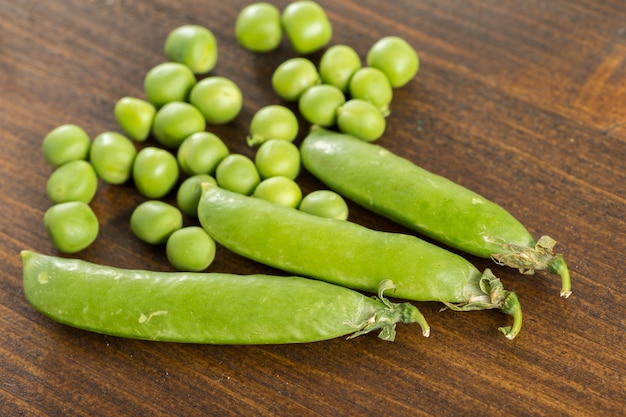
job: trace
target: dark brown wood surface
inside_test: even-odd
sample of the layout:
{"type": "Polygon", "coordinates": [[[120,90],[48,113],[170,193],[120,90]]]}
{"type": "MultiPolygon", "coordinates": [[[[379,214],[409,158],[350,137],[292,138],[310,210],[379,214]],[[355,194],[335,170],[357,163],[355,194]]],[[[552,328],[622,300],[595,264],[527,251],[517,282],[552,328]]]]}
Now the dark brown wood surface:
{"type": "MultiPolygon", "coordinates": [[[[431,338],[422,338],[416,326],[399,326],[396,343],[383,342],[373,335],[301,345],[257,346],[219,346],[155,343],[110,337],[66,327],[39,315],[22,294],[20,249],[29,249],[55,255],[41,221],[49,205],[44,188],[50,171],[39,152],[43,136],[54,127],[68,122],[82,126],[92,138],[103,131],[119,130],[112,111],[116,100],[127,95],[143,97],[142,78],[151,67],[165,60],[162,45],[170,29],[193,22],[211,28],[219,42],[219,62],[212,74],[229,76],[242,88],[245,98],[242,114],[229,125],[208,128],[226,140],[232,152],[254,155],[244,141],[252,114],[263,105],[280,102],[269,87],[272,70],[282,61],[295,55],[286,41],[276,52],[257,56],[238,47],[233,32],[234,18],[247,1],[22,0],[0,2],[0,130],[2,145],[0,193],[0,414],[6,416],[192,416],[209,415],[344,416],[352,415],[405,416],[413,415],[618,416],[625,412],[626,220],[626,9],[623,0],[480,1],[476,0],[321,1],[333,24],[333,43],[351,44],[364,58],[368,48],[383,35],[401,35],[414,46],[422,58],[419,74],[409,85],[395,92],[385,136],[378,143],[501,204],[522,221],[535,236],[547,234],[555,238],[571,269],[574,293],[569,299],[559,298],[559,278],[545,273],[529,276],[468,256],[481,270],[491,266],[507,287],[517,292],[524,308],[524,328],[518,338],[509,342],[496,329],[510,320],[497,311],[462,313],[440,310],[440,303],[419,303],[432,328],[431,338]]],[[[148,247],[132,236],[128,224],[131,211],[142,199],[131,185],[109,186],[102,184],[92,205],[102,225],[99,240],[76,257],[108,265],[169,271],[163,248],[148,247]]],[[[278,272],[220,249],[210,270],[241,273],[278,272]]],[[[400,227],[351,204],[351,220],[373,228],[409,233],[400,227]]],[[[305,192],[321,188],[321,184],[304,172],[299,180],[305,192]]],[[[273,2],[282,8],[288,1],[273,2]]]]}

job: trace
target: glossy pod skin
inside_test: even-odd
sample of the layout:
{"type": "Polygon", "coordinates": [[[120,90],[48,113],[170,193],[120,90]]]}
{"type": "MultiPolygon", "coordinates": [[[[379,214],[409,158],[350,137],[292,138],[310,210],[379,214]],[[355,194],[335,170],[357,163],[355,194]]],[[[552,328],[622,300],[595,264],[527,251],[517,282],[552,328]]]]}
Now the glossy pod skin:
{"type": "Polygon", "coordinates": [[[568,297],[571,293],[570,275],[562,255],[551,252],[555,241],[546,236],[536,241],[522,224],[501,206],[456,183],[426,170],[378,145],[367,143],[352,136],[314,127],[307,136],[301,146],[302,163],[306,169],[333,190],[362,206],[446,245],[476,256],[493,259],[496,263],[516,268],[525,274],[532,274],[537,270],[546,270],[560,275],[562,282],[561,296],[568,297]]]}
{"type": "Polygon", "coordinates": [[[457,310],[472,310],[497,308],[514,317],[513,327],[500,329],[512,340],[521,328],[521,308],[515,294],[504,290],[499,280],[488,270],[483,274],[462,257],[410,235],[375,231],[345,220],[318,217],[301,211],[228,191],[207,183],[202,185],[204,190],[198,206],[198,216],[201,224],[216,241],[232,251],[248,258],[291,273],[319,279],[353,289],[376,292],[380,280],[390,279],[396,287],[393,297],[419,301],[440,301],[457,310]]]}
{"type": "Polygon", "coordinates": [[[80,260],[43,255],[30,251],[23,251],[23,287],[28,301],[41,313],[63,324],[108,335],[156,341],[217,344],[278,344],[320,341],[350,334],[354,337],[372,331],[381,330],[379,337],[385,340],[394,340],[396,322],[418,322],[422,327],[424,335],[428,335],[428,326],[416,307],[408,303],[393,304],[383,297],[383,291],[393,288],[389,281],[382,282],[379,291],[379,298],[371,298],[349,289],[305,278],[261,275],[239,275],[219,273],[200,273],[160,272],[122,269],[98,265],[80,260]]]}

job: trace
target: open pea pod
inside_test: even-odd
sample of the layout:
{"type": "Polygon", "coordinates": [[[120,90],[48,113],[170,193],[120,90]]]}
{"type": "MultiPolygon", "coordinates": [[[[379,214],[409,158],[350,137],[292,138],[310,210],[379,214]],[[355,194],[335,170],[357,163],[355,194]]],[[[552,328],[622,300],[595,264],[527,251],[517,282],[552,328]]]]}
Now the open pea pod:
{"type": "Polygon", "coordinates": [[[522,311],[515,293],[505,290],[500,281],[488,269],[482,273],[463,257],[411,235],[376,231],[348,221],[320,217],[259,199],[231,192],[206,182],[198,208],[198,214],[201,225],[220,244],[245,257],[288,272],[318,279],[346,287],[375,293],[381,280],[390,279],[395,285],[394,297],[420,301],[440,301],[457,310],[465,311],[495,308],[513,316],[513,326],[500,328],[510,340],[520,331],[522,324],[522,311]]]}
{"type": "Polygon", "coordinates": [[[80,260],[50,256],[23,250],[23,287],[28,301],[41,313],[63,324],[104,334],[137,339],[186,343],[230,344],[276,344],[312,342],[348,335],[352,337],[379,330],[379,338],[390,341],[394,340],[396,323],[419,323],[424,337],[429,335],[429,327],[419,310],[410,303],[394,304],[384,297],[384,292],[393,289],[393,283],[387,279],[379,282],[378,297],[368,297],[358,292],[324,282],[298,277],[212,273],[161,272],[123,269],[100,265],[80,260]]]}
{"type": "Polygon", "coordinates": [[[536,241],[526,228],[512,215],[501,206],[456,183],[426,170],[378,145],[368,143],[348,135],[314,127],[302,143],[301,148],[302,163],[307,170],[333,190],[364,207],[448,246],[479,257],[491,258],[497,263],[515,268],[525,274],[531,274],[541,269],[560,275],[562,284],[560,296],[567,297],[571,294],[570,273],[562,255],[552,252],[556,242],[546,235],[536,241]]]}

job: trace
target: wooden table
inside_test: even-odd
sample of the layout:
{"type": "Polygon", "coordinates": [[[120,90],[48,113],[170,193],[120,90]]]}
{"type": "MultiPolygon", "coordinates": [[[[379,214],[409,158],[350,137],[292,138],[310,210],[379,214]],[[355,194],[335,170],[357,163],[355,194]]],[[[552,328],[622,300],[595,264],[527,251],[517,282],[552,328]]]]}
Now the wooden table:
{"type": "MultiPolygon", "coordinates": [[[[20,251],[24,248],[55,255],[41,220],[49,205],[44,188],[50,171],[40,152],[42,138],[53,128],[66,122],[81,125],[92,138],[103,131],[119,131],[112,111],[116,100],[127,95],[143,97],[143,76],[153,66],[165,60],[162,46],[169,30],[190,22],[210,27],[219,41],[219,62],[212,74],[229,76],[242,88],[245,98],[241,115],[229,125],[208,127],[227,142],[232,152],[255,155],[245,142],[249,120],[260,106],[281,102],[272,92],[269,80],[274,67],[295,54],[285,41],[278,51],[260,56],[238,47],[232,30],[238,11],[249,2],[200,0],[133,2],[117,0],[19,1],[0,3],[0,129],[2,143],[0,241],[0,415],[57,416],[344,415],[408,416],[413,415],[617,416],[625,413],[625,354],[626,152],[626,9],[622,0],[480,1],[476,0],[320,1],[334,24],[333,43],[348,43],[364,57],[370,45],[384,35],[400,35],[409,41],[421,55],[421,70],[410,84],[395,92],[386,134],[378,143],[501,204],[522,221],[534,235],[547,234],[555,238],[571,269],[574,293],[569,299],[559,298],[559,278],[542,272],[528,277],[481,259],[468,257],[480,270],[491,266],[508,288],[517,292],[524,308],[524,329],[514,341],[506,340],[496,329],[510,320],[497,311],[462,313],[440,310],[440,303],[419,303],[432,328],[431,338],[422,338],[416,326],[399,326],[396,343],[383,342],[373,335],[301,345],[255,346],[217,346],[145,342],[100,335],[63,326],[38,314],[22,294],[20,251]]],[[[128,223],[131,211],[142,199],[131,185],[101,185],[92,205],[102,225],[98,241],[75,257],[121,267],[170,271],[162,247],[148,247],[131,234],[128,223]]],[[[208,270],[242,273],[277,272],[218,248],[217,260],[208,270]]],[[[352,204],[350,220],[373,228],[411,233],[352,204]]],[[[323,186],[305,172],[299,180],[305,193],[323,186]]],[[[274,1],[281,9],[289,2],[274,1]]]]}

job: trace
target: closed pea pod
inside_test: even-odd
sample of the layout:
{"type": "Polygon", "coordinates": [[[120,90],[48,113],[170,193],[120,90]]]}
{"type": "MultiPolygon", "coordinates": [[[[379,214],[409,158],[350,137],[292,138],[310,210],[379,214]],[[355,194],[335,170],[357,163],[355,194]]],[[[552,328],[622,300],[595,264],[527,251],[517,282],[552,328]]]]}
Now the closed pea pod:
{"type": "Polygon", "coordinates": [[[427,334],[428,326],[415,306],[408,303],[393,304],[382,297],[382,292],[390,287],[388,281],[382,284],[378,300],[345,288],[318,281],[297,277],[211,273],[160,272],[122,269],[98,265],[80,260],[48,256],[23,250],[23,288],[28,301],[41,313],[63,324],[104,334],[138,339],[187,343],[240,344],[300,343],[325,340],[350,334],[354,336],[381,329],[380,337],[386,340],[394,340],[396,322],[418,322],[427,334]]]}
{"type": "Polygon", "coordinates": [[[237,194],[208,184],[203,184],[204,191],[198,207],[198,215],[201,224],[216,241],[232,251],[248,258],[291,273],[319,279],[350,288],[372,292],[376,292],[379,282],[384,279],[391,279],[396,287],[394,297],[420,301],[442,301],[452,308],[463,311],[496,308],[514,317],[513,326],[500,329],[508,338],[513,339],[521,328],[522,320],[521,308],[515,293],[504,290],[499,280],[488,270],[482,274],[464,258],[410,235],[375,231],[345,220],[324,218],[262,200],[237,194]]]}
{"type": "Polygon", "coordinates": [[[424,170],[408,160],[392,153],[380,146],[366,143],[351,136],[322,129],[313,129],[301,145],[302,164],[315,176],[335,191],[369,209],[447,245],[473,255],[493,259],[498,263],[519,269],[522,273],[531,274],[538,270],[546,270],[560,275],[562,282],[561,296],[568,297],[571,292],[570,278],[567,266],[562,256],[552,252],[555,241],[545,236],[536,242],[524,226],[503,208],[472,191],[447,179],[424,170]]]}

